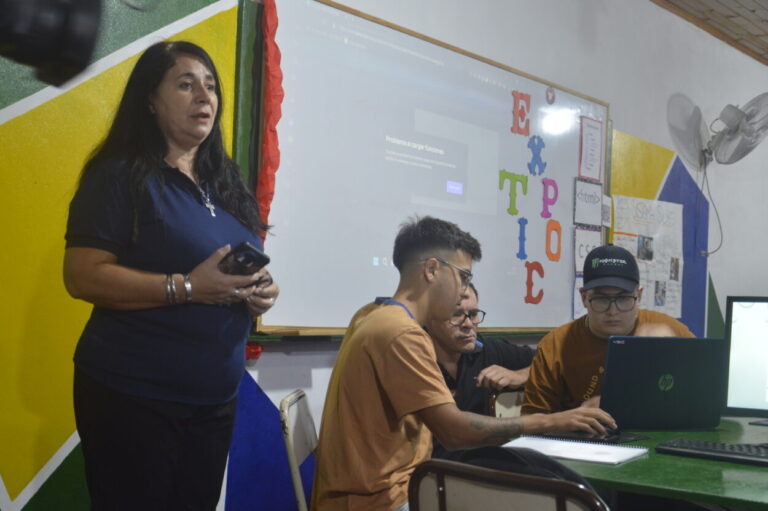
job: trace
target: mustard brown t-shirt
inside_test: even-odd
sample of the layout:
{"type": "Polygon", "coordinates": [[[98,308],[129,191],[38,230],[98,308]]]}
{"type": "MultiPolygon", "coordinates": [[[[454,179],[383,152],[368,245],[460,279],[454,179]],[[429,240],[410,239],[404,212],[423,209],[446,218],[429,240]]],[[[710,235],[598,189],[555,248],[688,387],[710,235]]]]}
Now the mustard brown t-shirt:
{"type": "MultiPolygon", "coordinates": [[[[559,412],[579,407],[585,401],[600,394],[604,371],[604,366],[607,348],[607,340],[599,338],[590,331],[586,323],[586,315],[553,330],[539,342],[531,367],[529,379],[525,386],[525,396],[522,410],[522,414],[559,412]]],[[[642,309],[638,311],[638,318],[632,333],[640,326],[646,324],[663,324],[669,326],[678,337],[695,337],[688,328],[676,319],[659,312],[642,309]]]]}
{"type": "Polygon", "coordinates": [[[319,511],[334,510],[392,510],[406,503],[409,478],[416,466],[430,457],[432,441],[431,433],[414,413],[425,408],[454,402],[436,362],[436,354],[430,337],[402,306],[394,305],[379,305],[371,303],[365,306],[355,314],[340,347],[327,392],[316,456],[316,467],[312,497],[312,509],[319,511]]]}

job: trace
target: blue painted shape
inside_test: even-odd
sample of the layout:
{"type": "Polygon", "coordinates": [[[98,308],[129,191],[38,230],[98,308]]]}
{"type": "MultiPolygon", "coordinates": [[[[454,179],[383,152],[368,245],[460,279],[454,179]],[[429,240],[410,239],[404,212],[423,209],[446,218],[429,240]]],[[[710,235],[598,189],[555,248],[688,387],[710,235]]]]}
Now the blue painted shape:
{"type": "Polygon", "coordinates": [[[315,466],[315,457],[312,453],[299,467],[300,474],[302,479],[302,483],[305,495],[308,502],[308,508],[311,495],[315,466]]]}
{"type": "MultiPolygon", "coordinates": [[[[281,430],[278,409],[248,373],[245,373],[240,385],[236,419],[230,451],[227,474],[225,511],[248,511],[259,510],[282,511],[296,511],[297,507],[281,430]]],[[[299,468],[304,480],[305,494],[310,495],[314,466],[314,457],[310,456],[299,468]]]]}
{"type": "Polygon", "coordinates": [[[680,158],[676,157],[658,198],[663,201],[683,204],[683,252],[684,266],[683,271],[682,314],[681,321],[698,337],[704,336],[707,287],[707,258],[700,253],[707,250],[708,244],[709,204],[684,166],[680,158]]]}

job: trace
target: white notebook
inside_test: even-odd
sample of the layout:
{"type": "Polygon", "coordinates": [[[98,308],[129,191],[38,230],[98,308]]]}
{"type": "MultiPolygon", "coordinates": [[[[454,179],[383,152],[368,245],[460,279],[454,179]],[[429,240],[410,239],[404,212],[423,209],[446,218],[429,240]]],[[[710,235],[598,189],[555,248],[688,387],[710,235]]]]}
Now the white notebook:
{"type": "Polygon", "coordinates": [[[618,464],[641,456],[647,453],[648,449],[644,447],[632,447],[609,444],[554,439],[538,437],[523,436],[504,444],[504,447],[529,448],[538,451],[551,457],[608,464],[618,464]]]}

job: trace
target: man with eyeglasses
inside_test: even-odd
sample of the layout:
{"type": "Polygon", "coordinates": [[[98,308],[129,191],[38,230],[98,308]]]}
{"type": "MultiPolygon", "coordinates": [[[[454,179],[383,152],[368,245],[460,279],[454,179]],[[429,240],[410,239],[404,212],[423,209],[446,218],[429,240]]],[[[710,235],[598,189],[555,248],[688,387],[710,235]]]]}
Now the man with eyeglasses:
{"type": "Polygon", "coordinates": [[[586,315],[553,330],[540,341],[530,371],[530,376],[525,388],[525,397],[522,409],[522,414],[549,413],[583,407],[598,407],[608,337],[615,335],[662,335],[684,337],[694,337],[684,324],[665,314],[639,308],[644,287],[639,285],[639,270],[634,256],[623,248],[611,244],[593,249],[587,256],[584,263],[584,285],[580,291],[582,301],[587,310],[586,315]]]}
{"type": "Polygon", "coordinates": [[[448,321],[434,322],[427,325],[427,330],[434,341],[438,364],[449,388],[454,396],[458,407],[463,410],[485,415],[489,414],[489,399],[492,391],[510,388],[514,389],[522,387],[528,379],[529,368],[534,352],[530,347],[492,338],[482,338],[477,331],[477,327],[485,319],[485,312],[478,308],[478,294],[474,285],[470,284],[455,312],[448,321]]]}
{"type": "Polygon", "coordinates": [[[595,434],[605,434],[605,426],[615,426],[607,413],[595,408],[574,410],[558,414],[502,419],[459,411],[438,367],[433,342],[423,327],[431,322],[449,320],[471,280],[472,262],[481,258],[479,242],[455,225],[429,216],[404,223],[395,240],[393,261],[400,274],[400,280],[394,296],[364,306],[352,318],[340,347],[328,387],[317,447],[312,509],[319,511],[343,509],[367,511],[407,509],[409,477],[417,465],[429,458],[433,434],[447,447],[455,449],[486,445],[499,445],[522,434],[579,429],[595,434]]]}
{"type": "MultiPolygon", "coordinates": [[[[434,342],[438,365],[459,409],[483,415],[489,415],[489,401],[493,390],[522,387],[528,379],[528,374],[534,351],[529,347],[494,338],[481,338],[477,332],[477,327],[484,319],[486,313],[478,308],[478,294],[474,285],[470,283],[466,292],[454,313],[448,321],[433,321],[427,325],[427,329],[434,342]]],[[[448,451],[436,441],[432,457],[449,457],[448,451]]]]}

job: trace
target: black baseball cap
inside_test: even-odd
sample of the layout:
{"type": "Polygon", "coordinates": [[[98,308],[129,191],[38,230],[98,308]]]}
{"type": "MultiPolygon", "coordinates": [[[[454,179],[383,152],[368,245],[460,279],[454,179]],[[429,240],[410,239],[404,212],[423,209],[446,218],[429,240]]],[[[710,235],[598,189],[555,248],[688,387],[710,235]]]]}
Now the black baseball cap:
{"type": "Polygon", "coordinates": [[[616,287],[626,291],[634,291],[639,283],[639,270],[634,256],[627,250],[621,247],[613,245],[605,245],[593,249],[586,257],[583,270],[583,289],[587,290],[605,286],[616,287]]]}

